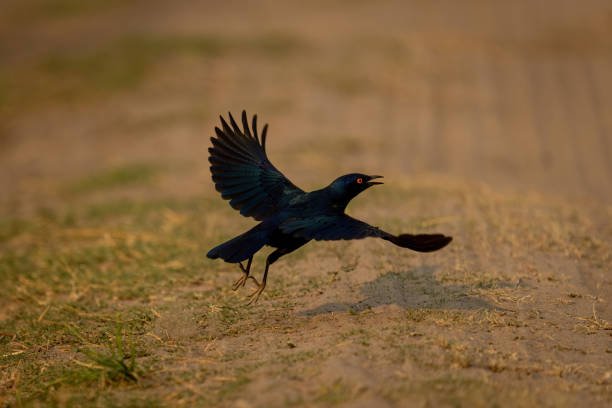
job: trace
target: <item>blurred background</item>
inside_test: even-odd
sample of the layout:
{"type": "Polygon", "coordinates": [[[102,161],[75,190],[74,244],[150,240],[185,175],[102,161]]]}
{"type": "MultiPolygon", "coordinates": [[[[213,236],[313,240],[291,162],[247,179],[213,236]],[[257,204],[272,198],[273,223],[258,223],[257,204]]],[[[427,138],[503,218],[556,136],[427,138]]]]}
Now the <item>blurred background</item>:
{"type": "Polygon", "coordinates": [[[94,201],[101,196],[188,196],[213,193],[207,162],[207,148],[219,115],[244,109],[270,124],[268,152],[272,160],[292,181],[306,189],[323,187],[341,173],[356,171],[385,175],[389,183],[426,177],[484,183],[499,191],[537,192],[559,198],[612,203],[612,8],[610,1],[383,1],[281,1],[31,0],[3,0],[0,17],[0,209],[5,214],[27,214],[68,201],[94,201]]]}

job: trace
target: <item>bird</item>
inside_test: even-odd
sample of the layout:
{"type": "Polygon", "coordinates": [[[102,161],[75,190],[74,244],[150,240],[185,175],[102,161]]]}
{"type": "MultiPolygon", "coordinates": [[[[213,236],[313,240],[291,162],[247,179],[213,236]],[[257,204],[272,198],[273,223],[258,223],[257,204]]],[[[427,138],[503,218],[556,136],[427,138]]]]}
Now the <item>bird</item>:
{"type": "Polygon", "coordinates": [[[211,137],[212,147],[208,148],[211,175],[215,188],[230,205],[244,216],[253,218],[260,222],[249,230],[211,249],[206,256],[211,259],[221,259],[229,263],[237,263],[242,273],[232,287],[234,291],[244,286],[248,279],[252,279],[257,289],[249,295],[247,306],[257,302],[266,285],[269,269],[279,258],[296,250],[310,241],[328,241],[361,239],[369,237],[380,238],[401,247],[420,252],[430,252],[439,250],[451,242],[452,237],[441,234],[405,234],[395,235],[347,215],[344,210],[353,198],[373,186],[383,184],[380,180],[382,176],[353,173],[340,176],[325,188],[305,193],[280,172],[269,160],[266,151],[267,123],[263,127],[260,135],[257,128],[257,115],[252,116],[251,124],[244,109],[241,118],[242,129],[229,111],[229,123],[220,115],[221,126],[214,129],[216,136],[211,137]],[[250,274],[254,254],[261,250],[265,245],[276,249],[267,256],[261,283],[250,274]]]}

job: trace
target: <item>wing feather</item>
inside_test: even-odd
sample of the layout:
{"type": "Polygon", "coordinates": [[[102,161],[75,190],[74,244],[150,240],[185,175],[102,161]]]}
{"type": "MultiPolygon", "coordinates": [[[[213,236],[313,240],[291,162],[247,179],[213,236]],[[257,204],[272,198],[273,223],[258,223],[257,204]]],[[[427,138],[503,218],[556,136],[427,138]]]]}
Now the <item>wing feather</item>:
{"type": "Polygon", "coordinates": [[[362,239],[368,237],[383,237],[392,235],[383,231],[364,222],[355,219],[347,215],[329,215],[312,217],[301,219],[291,218],[280,225],[281,230],[287,234],[306,239],[325,240],[341,240],[362,239]]]}
{"type": "Polygon", "coordinates": [[[384,239],[402,247],[411,249],[420,252],[431,252],[443,248],[451,242],[453,238],[440,234],[403,234],[396,236],[344,214],[340,215],[329,215],[305,218],[301,219],[297,218],[288,219],[279,226],[284,233],[305,239],[326,240],[344,240],[361,239],[369,237],[376,237],[384,239]]]}
{"type": "Polygon", "coordinates": [[[212,147],[208,149],[211,174],[216,190],[220,192],[223,198],[229,200],[232,207],[240,211],[242,215],[260,220],[264,220],[283,208],[294,196],[305,193],[287,179],[282,173],[275,168],[269,160],[265,151],[265,144],[267,132],[267,125],[262,129],[261,138],[258,133],[257,126],[257,115],[253,116],[251,129],[244,110],[241,118],[242,130],[230,112],[229,123],[221,116],[221,127],[215,127],[216,137],[211,137],[212,147]]]}

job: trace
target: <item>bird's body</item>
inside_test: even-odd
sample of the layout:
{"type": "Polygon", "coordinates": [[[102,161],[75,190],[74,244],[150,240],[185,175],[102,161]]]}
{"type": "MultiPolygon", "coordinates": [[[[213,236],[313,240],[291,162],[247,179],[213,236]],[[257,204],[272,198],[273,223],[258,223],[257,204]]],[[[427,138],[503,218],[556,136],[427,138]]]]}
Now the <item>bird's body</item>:
{"type": "Polygon", "coordinates": [[[212,176],[216,189],[221,192],[223,198],[230,200],[230,205],[246,216],[250,216],[261,222],[254,228],[212,249],[206,254],[210,258],[221,258],[227,262],[239,264],[244,274],[234,285],[234,289],[244,286],[248,277],[258,284],[258,290],[253,293],[251,301],[256,301],[265,287],[269,266],[280,257],[297,249],[312,240],[341,240],[379,237],[400,246],[423,252],[435,251],[447,245],[452,239],[440,234],[403,235],[396,236],[346,215],[345,210],[351,199],[366,189],[381,182],[371,181],[381,177],[355,173],[341,176],[325,188],[310,192],[304,192],[292,183],[269,162],[265,150],[267,125],[262,129],[261,142],[257,130],[257,116],[253,117],[251,129],[244,110],[242,116],[242,130],[229,114],[231,126],[221,117],[222,129],[215,128],[218,138],[211,138],[213,145],[209,150],[212,176]],[[260,285],[250,274],[252,256],[265,245],[276,248],[267,258],[263,280],[260,285]],[[240,262],[248,260],[246,268],[240,262]]]}

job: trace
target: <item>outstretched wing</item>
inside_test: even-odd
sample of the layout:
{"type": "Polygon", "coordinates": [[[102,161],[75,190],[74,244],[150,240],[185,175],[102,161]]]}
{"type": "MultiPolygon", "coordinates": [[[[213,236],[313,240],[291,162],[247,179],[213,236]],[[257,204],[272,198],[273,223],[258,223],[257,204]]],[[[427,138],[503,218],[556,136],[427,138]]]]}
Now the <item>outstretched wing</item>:
{"type": "Polygon", "coordinates": [[[355,219],[347,215],[323,215],[305,218],[291,218],[282,223],[279,227],[283,233],[306,239],[323,240],[342,240],[361,239],[369,237],[383,237],[387,233],[364,222],[355,219]]]}
{"type": "Polygon", "coordinates": [[[235,209],[239,210],[242,215],[262,220],[272,215],[294,196],[305,193],[293,184],[279,171],[269,161],[266,154],[265,147],[267,123],[263,128],[260,140],[257,128],[257,115],[253,116],[251,130],[247,118],[246,112],[242,111],[242,118],[243,130],[239,128],[230,112],[229,117],[231,126],[220,116],[222,129],[215,127],[216,137],[211,138],[213,147],[209,148],[212,178],[215,184],[216,190],[220,192],[224,199],[230,200],[230,205],[235,209]]]}
{"type": "Polygon", "coordinates": [[[289,219],[282,223],[279,227],[284,233],[305,239],[326,240],[342,240],[361,239],[369,237],[378,237],[389,241],[399,246],[421,252],[431,252],[442,248],[451,242],[452,238],[441,234],[403,234],[396,236],[344,214],[342,215],[329,215],[305,218],[304,219],[296,218],[289,219]]]}

